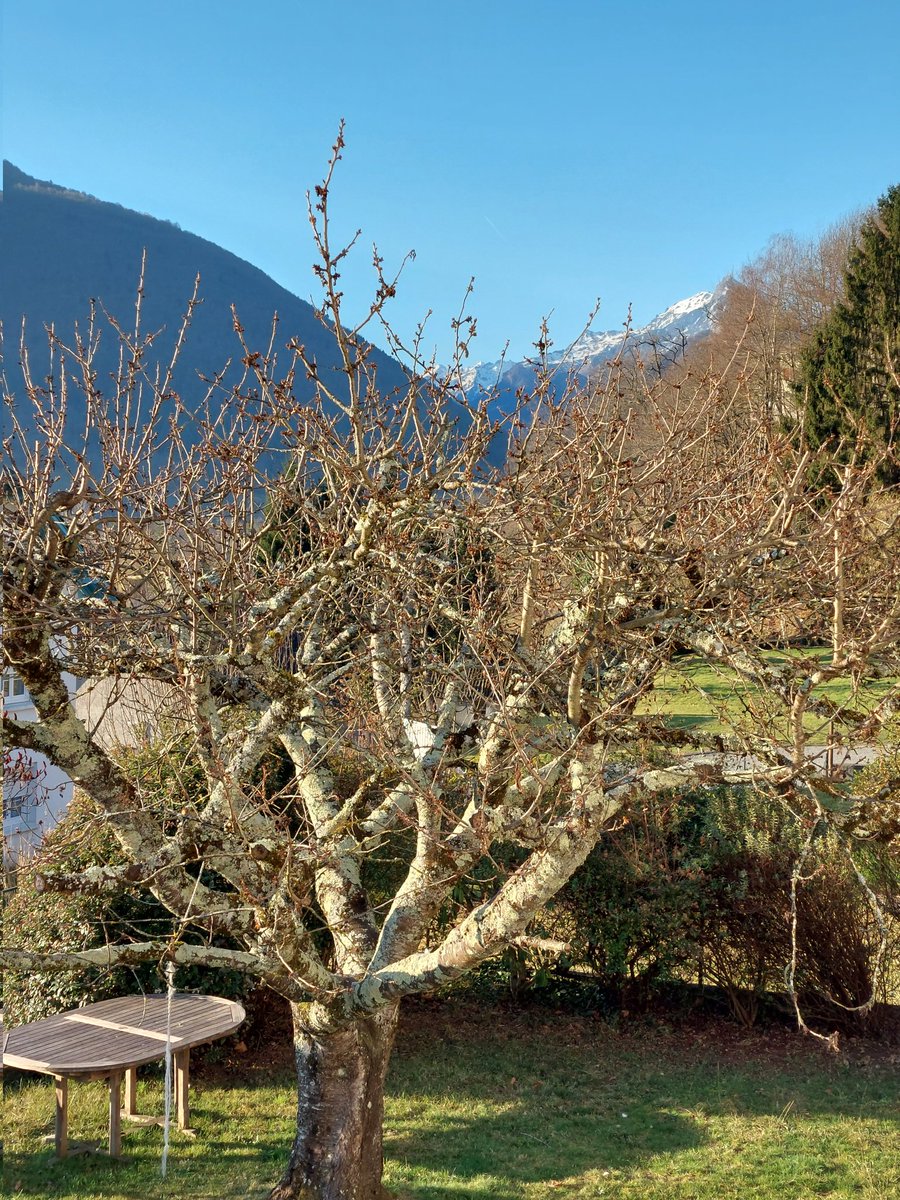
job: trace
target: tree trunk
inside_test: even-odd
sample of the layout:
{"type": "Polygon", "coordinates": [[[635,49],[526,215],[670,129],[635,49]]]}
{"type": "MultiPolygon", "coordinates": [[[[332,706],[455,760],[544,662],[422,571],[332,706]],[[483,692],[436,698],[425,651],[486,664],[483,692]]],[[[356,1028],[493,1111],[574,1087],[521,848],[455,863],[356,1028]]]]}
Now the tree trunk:
{"type": "Polygon", "coordinates": [[[381,1185],[383,1165],[382,1138],[384,1081],[396,1030],[397,1008],[396,1004],[341,1031],[325,1035],[311,1031],[305,1023],[302,1006],[293,1006],[295,1056],[298,1079],[297,1131],[285,1175],[272,1191],[268,1200],[385,1200],[390,1195],[381,1185]]]}

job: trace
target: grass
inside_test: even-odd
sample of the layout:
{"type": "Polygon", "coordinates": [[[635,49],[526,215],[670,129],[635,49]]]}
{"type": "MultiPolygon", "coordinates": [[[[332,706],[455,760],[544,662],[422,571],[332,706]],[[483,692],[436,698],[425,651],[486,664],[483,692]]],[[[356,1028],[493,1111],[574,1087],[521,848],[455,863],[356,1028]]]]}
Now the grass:
{"type": "MultiPolygon", "coordinates": [[[[295,1094],[291,1080],[282,1072],[279,1078],[267,1080],[237,1080],[232,1084],[191,1080],[192,1123],[198,1135],[194,1139],[172,1128],[167,1177],[161,1180],[162,1130],[157,1127],[142,1128],[123,1121],[123,1160],[116,1162],[101,1154],[75,1154],[62,1161],[55,1159],[52,1141],[54,1103],[52,1086],[42,1078],[27,1075],[5,1090],[3,1196],[62,1198],[69,1200],[183,1200],[228,1200],[265,1195],[265,1183],[273,1184],[283,1168],[290,1143],[295,1094]]],[[[69,1084],[69,1142],[86,1141],[106,1145],[107,1091],[103,1083],[69,1084]]],[[[138,1081],[138,1111],[162,1113],[163,1098],[161,1077],[138,1081]]]]}
{"type": "MultiPolygon", "coordinates": [[[[407,1200],[585,1200],[601,1196],[633,1200],[800,1200],[813,1197],[883,1200],[900,1194],[900,1158],[897,1154],[899,1054],[857,1043],[848,1059],[834,1059],[789,1030],[751,1035],[725,1025],[676,1030],[646,1024],[616,1031],[598,1022],[564,1016],[499,1014],[460,1003],[420,1005],[408,1015],[389,1081],[386,1128],[386,1184],[407,1200]]],[[[46,1082],[28,1080],[7,1090],[5,1194],[78,1200],[133,1200],[262,1197],[281,1170],[289,1143],[294,1102],[293,1084],[285,1068],[268,1063],[201,1072],[193,1090],[196,1141],[174,1133],[168,1179],[159,1180],[161,1132],[126,1127],[126,1162],[112,1163],[94,1155],[57,1162],[41,1137],[51,1129],[52,1093],[46,1082]]],[[[103,1136],[104,1095],[99,1084],[71,1088],[73,1136],[103,1136]]],[[[141,1083],[143,1105],[161,1105],[159,1080],[141,1083]]]]}
{"type": "MultiPolygon", "coordinates": [[[[764,699],[757,688],[748,685],[730,670],[691,656],[685,656],[676,660],[660,678],[650,696],[643,701],[638,712],[665,715],[670,725],[687,729],[697,729],[709,733],[724,733],[740,723],[747,713],[748,706],[759,705],[764,699]]],[[[896,679],[870,681],[856,691],[850,678],[841,677],[829,681],[816,689],[815,695],[837,704],[868,711],[896,685],[896,679]]],[[[831,650],[826,647],[816,647],[793,653],[792,657],[811,659],[817,663],[831,661],[831,650]]],[[[806,717],[806,729],[823,743],[827,740],[827,722],[811,714],[806,717]]],[[[786,657],[782,652],[767,651],[763,656],[774,665],[784,664],[786,657]]]]}

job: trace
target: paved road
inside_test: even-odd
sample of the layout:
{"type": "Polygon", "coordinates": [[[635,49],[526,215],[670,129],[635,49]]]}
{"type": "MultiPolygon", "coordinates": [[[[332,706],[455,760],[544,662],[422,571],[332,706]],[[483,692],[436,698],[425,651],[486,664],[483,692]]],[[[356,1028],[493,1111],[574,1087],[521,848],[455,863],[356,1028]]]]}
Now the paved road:
{"type": "MultiPolygon", "coordinates": [[[[700,765],[706,763],[728,771],[739,772],[750,772],[763,769],[767,764],[750,754],[704,752],[686,755],[680,761],[687,763],[700,765]]],[[[883,748],[871,745],[861,745],[852,747],[835,746],[832,769],[837,772],[855,771],[873,761],[883,752],[883,748]]],[[[828,768],[828,747],[807,745],[806,750],[807,757],[823,772],[828,768]]]]}

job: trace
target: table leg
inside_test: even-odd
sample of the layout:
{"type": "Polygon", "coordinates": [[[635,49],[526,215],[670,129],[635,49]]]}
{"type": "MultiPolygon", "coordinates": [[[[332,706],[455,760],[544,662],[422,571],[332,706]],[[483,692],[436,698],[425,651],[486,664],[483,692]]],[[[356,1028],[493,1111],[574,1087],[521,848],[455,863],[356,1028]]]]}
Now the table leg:
{"type": "Polygon", "coordinates": [[[134,1066],[125,1071],[124,1090],[123,1115],[130,1117],[136,1116],[137,1111],[136,1098],[137,1076],[137,1070],[134,1066]]]}
{"type": "Polygon", "coordinates": [[[68,1149],[67,1121],[68,1079],[63,1076],[55,1076],[55,1145],[56,1153],[59,1158],[67,1157],[68,1149]]]}
{"type": "Polygon", "coordinates": [[[175,1095],[178,1126],[182,1130],[190,1127],[189,1085],[189,1049],[176,1051],[174,1056],[175,1076],[175,1095]]]}
{"type": "Polygon", "coordinates": [[[109,1152],[111,1157],[118,1158],[121,1154],[121,1107],[122,1073],[117,1071],[109,1077],[109,1152]]]}

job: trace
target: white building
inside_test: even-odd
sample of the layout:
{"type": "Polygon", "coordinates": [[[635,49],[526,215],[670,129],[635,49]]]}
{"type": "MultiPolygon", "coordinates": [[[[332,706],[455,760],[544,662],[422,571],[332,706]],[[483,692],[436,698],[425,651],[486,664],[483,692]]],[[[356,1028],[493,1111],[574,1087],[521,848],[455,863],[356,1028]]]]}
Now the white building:
{"type": "MultiPolygon", "coordinates": [[[[73,785],[68,776],[38,752],[4,747],[3,760],[3,862],[20,860],[33,854],[46,832],[56,824],[71,800],[73,785]]],[[[36,709],[20,677],[10,670],[4,670],[2,677],[2,700],[5,713],[17,721],[33,721],[37,719],[36,709]]],[[[77,680],[66,674],[65,679],[71,695],[76,690],[77,680]]]]}
{"type": "MultiPolygon", "coordinates": [[[[78,679],[64,671],[63,676],[75,712],[103,748],[113,752],[121,746],[134,747],[153,743],[163,727],[173,728],[183,721],[178,693],[169,685],[155,680],[106,678],[95,681],[78,679]]],[[[44,836],[60,819],[72,798],[73,785],[68,776],[36,751],[4,748],[3,764],[3,855],[5,863],[18,861],[33,854],[44,836]]],[[[36,709],[20,677],[9,669],[2,675],[2,697],[5,712],[18,721],[33,721],[37,719],[36,709]]]]}

